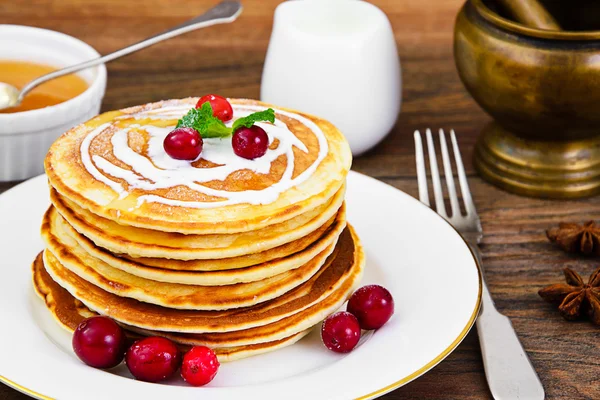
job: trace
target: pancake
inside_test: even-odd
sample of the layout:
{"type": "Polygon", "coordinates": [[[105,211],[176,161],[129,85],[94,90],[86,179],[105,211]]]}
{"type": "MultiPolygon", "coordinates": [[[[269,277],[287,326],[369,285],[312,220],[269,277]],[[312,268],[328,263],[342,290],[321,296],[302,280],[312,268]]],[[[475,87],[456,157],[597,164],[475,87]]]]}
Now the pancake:
{"type": "MultiPolygon", "coordinates": [[[[69,293],[53,281],[42,266],[42,257],[40,252],[33,265],[33,278],[35,291],[42,299],[56,321],[64,328],[71,333],[75,330],[79,323],[87,318],[98,314],[90,310],[77,300],[72,297],[69,293]]],[[[308,334],[311,330],[305,330],[277,340],[252,344],[213,348],[220,362],[228,362],[272,351],[293,344],[308,334]]],[[[141,335],[127,330],[126,332],[129,337],[136,339],[141,335]]],[[[178,344],[182,351],[187,351],[190,345],[178,344]]]]}
{"type": "MultiPolygon", "coordinates": [[[[129,260],[148,267],[178,271],[219,271],[236,269],[240,269],[285,258],[289,256],[304,250],[315,242],[324,232],[329,230],[328,222],[318,229],[299,239],[272,249],[257,253],[247,254],[242,256],[218,259],[198,260],[181,260],[160,258],[138,257],[132,257],[125,254],[120,254],[119,257],[129,260]]],[[[344,211],[345,216],[345,206],[337,212],[344,211]]]]}
{"type": "Polygon", "coordinates": [[[158,332],[132,327],[127,328],[133,331],[145,335],[156,335],[163,336],[177,343],[192,346],[201,345],[211,347],[221,347],[245,345],[252,343],[265,343],[285,338],[293,334],[299,333],[316,325],[340,308],[350,296],[356,287],[357,281],[354,286],[347,282],[322,301],[302,311],[270,324],[249,329],[222,333],[207,333],[199,334],[158,332]]]}
{"type": "MultiPolygon", "coordinates": [[[[196,104],[197,97],[149,104],[103,114],[68,131],[52,145],[44,162],[49,182],[60,194],[80,207],[109,220],[117,220],[122,224],[159,231],[192,234],[224,234],[253,231],[289,220],[325,204],[343,185],[351,164],[350,149],[343,135],[329,122],[310,115],[275,107],[276,124],[258,123],[270,135],[271,144],[265,156],[254,160],[246,160],[233,155],[230,137],[222,139],[205,139],[201,158],[193,162],[170,159],[162,149],[162,140],[175,125],[177,120],[196,104]]],[[[231,99],[235,118],[272,106],[256,101],[231,99]]]]}
{"type": "MultiPolygon", "coordinates": [[[[200,271],[177,271],[147,266],[138,262],[141,259],[128,259],[117,256],[97,246],[74,229],[51,206],[44,218],[44,222],[60,242],[64,243],[74,239],[82,250],[112,267],[133,275],[155,281],[192,285],[213,286],[258,281],[298,268],[307,263],[333,243],[335,243],[346,225],[345,214],[345,207],[343,206],[329,226],[320,228],[316,231],[318,238],[306,248],[294,254],[249,267],[230,270],[200,271]]],[[[201,262],[193,261],[178,261],[182,263],[192,264],[189,269],[198,264],[210,264],[209,260],[201,260],[201,262]]]]}
{"type": "Polygon", "coordinates": [[[93,257],[86,252],[70,237],[62,243],[53,232],[49,224],[45,223],[42,226],[42,236],[46,243],[47,248],[44,253],[46,268],[52,270],[65,268],[91,283],[113,294],[169,308],[193,310],[221,310],[251,306],[278,297],[310,279],[324,264],[335,248],[335,243],[331,244],[315,257],[299,268],[259,281],[220,286],[206,286],[159,282],[133,275],[112,267],[99,259],[93,257]]]}
{"type": "Polygon", "coordinates": [[[292,345],[310,333],[310,329],[277,341],[261,343],[237,347],[225,348],[219,348],[213,349],[217,357],[220,362],[229,362],[238,360],[249,357],[267,353],[273,351],[292,345]]]}
{"type": "Polygon", "coordinates": [[[138,328],[156,331],[187,333],[230,332],[262,326],[284,319],[323,301],[341,287],[352,288],[357,284],[362,274],[364,262],[364,255],[361,245],[352,228],[348,226],[341,235],[334,254],[328,258],[324,266],[307,282],[276,298],[251,307],[218,311],[195,311],[167,308],[117,296],[90,283],[52,260],[51,253],[47,252],[43,263],[39,257],[34,266],[34,279],[39,279],[43,274],[42,270],[47,272],[54,281],[90,309],[112,318],[121,323],[138,328]]]}
{"type": "Polygon", "coordinates": [[[328,203],[294,219],[256,231],[238,234],[216,235],[187,235],[130,227],[99,217],[82,209],[74,210],[75,205],[61,198],[55,190],[51,189],[51,201],[65,219],[80,233],[93,241],[96,245],[117,253],[127,254],[134,257],[142,257],[165,258],[185,260],[198,259],[216,259],[236,257],[268,250],[301,238],[324,226],[337,212],[343,203],[345,191],[343,187],[328,203]]]}
{"type": "MultiPolygon", "coordinates": [[[[202,345],[215,348],[246,346],[252,344],[273,342],[289,337],[307,330],[320,322],[327,316],[339,309],[353,291],[357,280],[348,280],[323,300],[297,313],[267,325],[244,330],[220,333],[188,334],[153,331],[124,325],[127,330],[146,336],[163,336],[179,344],[190,346],[202,345]]],[[[98,314],[89,309],[51,279],[44,268],[38,268],[34,267],[34,286],[36,291],[45,302],[54,317],[62,326],[71,331],[84,319],[98,314]]]]}

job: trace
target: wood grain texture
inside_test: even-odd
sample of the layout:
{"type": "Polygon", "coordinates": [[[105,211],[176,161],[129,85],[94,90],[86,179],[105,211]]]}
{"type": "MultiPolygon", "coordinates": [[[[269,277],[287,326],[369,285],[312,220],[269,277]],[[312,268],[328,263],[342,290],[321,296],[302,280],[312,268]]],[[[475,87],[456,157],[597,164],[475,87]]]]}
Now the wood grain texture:
{"type": "MultiPolygon", "coordinates": [[[[499,309],[510,317],[544,384],[548,399],[600,399],[600,387],[597,380],[600,373],[600,329],[586,322],[568,323],[537,296],[537,289],[561,280],[561,269],[567,264],[584,275],[591,273],[599,261],[566,255],[548,243],[544,234],[545,229],[563,220],[577,222],[592,219],[600,220],[600,203],[597,198],[573,201],[550,201],[524,198],[506,193],[482,181],[473,171],[470,161],[477,134],[489,119],[466,93],[457,75],[452,56],[452,34],[454,19],[463,0],[439,0],[433,2],[420,0],[374,0],[388,15],[394,29],[402,62],[404,86],[402,112],[394,130],[376,149],[355,160],[353,169],[382,180],[412,195],[417,196],[412,135],[414,129],[435,128],[454,128],[458,133],[463,156],[467,162],[470,183],[485,232],[482,247],[488,284],[499,309]]],[[[215,92],[232,97],[258,98],[262,66],[269,38],[276,0],[244,0],[245,12],[235,24],[215,27],[183,36],[110,64],[108,84],[103,111],[158,100],[215,92]]],[[[15,0],[0,2],[0,23],[31,25],[62,31],[88,42],[103,54],[165,29],[203,11],[217,0],[147,0],[142,2],[111,0],[15,0]]],[[[387,395],[384,399],[485,399],[490,397],[485,381],[477,336],[473,330],[453,354],[423,377],[387,395]]],[[[26,397],[0,384],[0,399],[18,400],[26,397]]],[[[0,191],[8,189],[13,184],[0,184],[0,191]]]]}

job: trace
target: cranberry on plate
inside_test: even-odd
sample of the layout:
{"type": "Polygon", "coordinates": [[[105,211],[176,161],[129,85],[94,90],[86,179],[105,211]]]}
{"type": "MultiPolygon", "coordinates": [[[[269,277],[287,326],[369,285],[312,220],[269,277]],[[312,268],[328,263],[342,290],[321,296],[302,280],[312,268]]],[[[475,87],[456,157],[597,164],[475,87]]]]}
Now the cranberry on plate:
{"type": "Polygon", "coordinates": [[[163,146],[166,153],[172,158],[180,160],[186,160],[191,161],[196,159],[202,151],[203,145],[203,141],[199,132],[192,128],[177,128],[169,133],[164,139],[163,146]]]}
{"type": "Polygon", "coordinates": [[[136,342],[128,349],[126,356],[126,365],[134,377],[139,380],[150,382],[158,382],[166,379],[172,376],[177,370],[180,364],[180,354],[178,349],[174,343],[168,339],[160,337],[147,337],[136,342]]]}
{"type": "Polygon", "coordinates": [[[213,110],[213,115],[219,119],[224,122],[231,120],[233,116],[233,110],[231,105],[226,98],[213,94],[209,94],[200,98],[196,105],[196,108],[200,108],[204,103],[209,102],[213,110]]]}
{"type": "Polygon", "coordinates": [[[249,128],[243,127],[238,128],[234,133],[232,139],[232,145],[235,154],[243,158],[250,159],[254,159],[263,156],[267,151],[269,143],[269,139],[264,129],[256,125],[254,125],[249,128]]]}
{"type": "Polygon", "coordinates": [[[109,318],[101,316],[97,316],[86,319],[79,324],[74,333],[72,340],[72,345],[75,353],[83,362],[92,367],[105,369],[114,367],[122,362],[126,348],[126,337],[122,329],[116,322],[109,318]]]}
{"type": "Polygon", "coordinates": [[[361,328],[367,330],[377,329],[384,325],[391,317],[394,312],[394,301],[392,296],[388,290],[378,285],[368,285],[358,289],[350,298],[348,303],[347,310],[357,318],[361,328]]]}
{"type": "Polygon", "coordinates": [[[361,336],[361,332],[359,324],[355,316],[347,312],[342,311],[333,314],[326,318],[322,325],[321,332],[322,341],[329,350],[340,353],[347,353],[354,349],[358,342],[361,336]]]}
{"type": "Polygon", "coordinates": [[[191,385],[196,386],[202,386],[207,384],[213,380],[218,371],[220,364],[215,353],[210,348],[203,346],[195,346],[188,352],[184,356],[181,370],[181,374],[184,380],[191,385]]]}

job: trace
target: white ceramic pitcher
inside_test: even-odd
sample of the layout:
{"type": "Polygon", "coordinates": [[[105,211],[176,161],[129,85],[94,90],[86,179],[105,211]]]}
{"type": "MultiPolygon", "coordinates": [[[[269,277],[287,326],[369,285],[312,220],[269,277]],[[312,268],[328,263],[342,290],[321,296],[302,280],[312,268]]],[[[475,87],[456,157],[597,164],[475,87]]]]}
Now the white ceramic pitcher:
{"type": "Polygon", "coordinates": [[[400,64],[396,44],[389,20],[381,10],[372,4],[358,0],[299,0],[284,2],[278,6],[275,13],[273,29],[263,72],[261,90],[261,100],[313,114],[329,120],[339,128],[347,138],[354,155],[358,155],[372,148],[386,136],[394,125],[399,114],[401,102],[401,77],[400,64]]]}

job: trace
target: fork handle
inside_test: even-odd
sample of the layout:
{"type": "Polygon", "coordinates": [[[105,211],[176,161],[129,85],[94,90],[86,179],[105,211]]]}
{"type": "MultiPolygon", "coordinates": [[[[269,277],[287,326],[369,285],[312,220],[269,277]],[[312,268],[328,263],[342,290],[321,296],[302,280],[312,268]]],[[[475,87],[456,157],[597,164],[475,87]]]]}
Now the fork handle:
{"type": "MultiPolygon", "coordinates": [[[[515,331],[509,318],[501,314],[496,308],[490,294],[484,278],[482,277],[483,287],[481,312],[477,320],[477,328],[486,377],[492,395],[495,400],[514,400],[519,399],[538,400],[545,399],[544,388],[515,331]]],[[[478,247],[474,245],[469,245],[473,251],[481,266],[481,257],[478,247]]]]}

